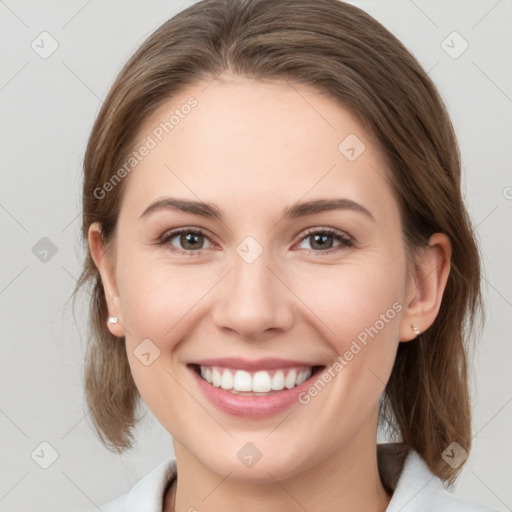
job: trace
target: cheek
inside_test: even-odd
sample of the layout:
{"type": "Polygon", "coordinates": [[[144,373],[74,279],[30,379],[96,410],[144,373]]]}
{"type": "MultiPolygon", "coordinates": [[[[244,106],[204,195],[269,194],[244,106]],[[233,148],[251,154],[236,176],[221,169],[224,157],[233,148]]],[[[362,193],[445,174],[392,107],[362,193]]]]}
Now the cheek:
{"type": "Polygon", "coordinates": [[[347,262],[337,267],[330,267],[321,271],[322,273],[302,272],[303,278],[296,279],[292,286],[308,308],[313,311],[317,317],[317,325],[321,322],[326,326],[323,331],[339,353],[347,348],[351,340],[359,337],[363,341],[369,328],[374,335],[375,330],[398,333],[399,313],[403,307],[401,303],[405,286],[405,273],[401,271],[403,266],[397,254],[393,265],[390,258],[382,258],[380,262],[347,262]]]}
{"type": "Polygon", "coordinates": [[[201,276],[191,277],[191,271],[165,265],[152,259],[131,255],[119,262],[119,290],[126,333],[125,337],[128,360],[135,383],[144,401],[164,425],[174,424],[172,417],[167,417],[170,402],[179,410],[185,410],[187,406],[186,398],[173,378],[181,379],[173,362],[178,344],[187,338],[193,329],[188,318],[193,315],[194,307],[204,293],[199,285],[201,276]]]}
{"type": "MultiPolygon", "coordinates": [[[[168,265],[165,260],[129,254],[119,261],[118,283],[126,334],[126,349],[133,377],[143,399],[153,411],[167,410],[169,400],[175,404],[182,398],[172,376],[178,377],[179,353],[178,346],[187,345],[187,340],[193,335],[197,326],[197,314],[207,303],[206,296],[218,279],[217,274],[210,269],[186,266],[168,265]],[[150,363],[147,367],[144,362],[150,363]]],[[[183,407],[187,404],[179,404],[183,407]]]]}
{"type": "Polygon", "coordinates": [[[315,280],[310,277],[301,281],[297,280],[294,288],[299,296],[307,298],[307,305],[316,315],[311,317],[317,328],[321,329],[326,340],[335,353],[331,367],[331,374],[336,377],[334,386],[338,389],[336,396],[345,402],[344,414],[349,408],[356,417],[365,414],[365,410],[371,408],[379,398],[391,373],[398,345],[401,313],[404,308],[403,299],[403,292],[405,288],[405,258],[398,253],[388,257],[374,258],[371,264],[350,263],[329,269],[329,275],[317,276],[315,280]]]}
{"type": "Polygon", "coordinates": [[[207,276],[203,271],[197,271],[193,268],[167,265],[163,262],[144,256],[138,258],[129,256],[119,263],[119,290],[122,307],[128,333],[127,338],[134,343],[140,338],[148,338],[154,340],[158,344],[167,343],[176,338],[184,319],[208,288],[211,275],[207,276]]]}
{"type": "MultiPolygon", "coordinates": [[[[333,353],[332,361],[299,399],[304,409],[298,412],[315,419],[314,424],[308,422],[308,436],[319,439],[326,438],[326,424],[330,433],[337,432],[323,447],[328,452],[337,448],[360,428],[375,411],[392,370],[399,338],[399,326],[402,308],[400,291],[404,284],[404,277],[400,275],[398,270],[385,269],[386,265],[380,266],[376,265],[364,266],[354,264],[333,272],[330,280],[326,280],[318,288],[309,288],[308,305],[319,316],[314,325],[321,330],[333,353]]],[[[304,287],[299,293],[306,293],[304,287]]],[[[396,267],[400,268],[398,260],[396,267]]]]}

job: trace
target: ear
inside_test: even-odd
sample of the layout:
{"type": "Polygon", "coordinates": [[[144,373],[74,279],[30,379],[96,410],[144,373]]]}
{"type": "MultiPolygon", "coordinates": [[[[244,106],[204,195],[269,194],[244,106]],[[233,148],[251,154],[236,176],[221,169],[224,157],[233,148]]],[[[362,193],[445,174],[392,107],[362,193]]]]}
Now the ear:
{"type": "Polygon", "coordinates": [[[414,323],[420,332],[424,332],[431,326],[438,314],[449,274],[452,250],[451,243],[447,235],[443,233],[436,233],[430,237],[427,247],[420,249],[415,259],[414,266],[408,278],[408,289],[406,297],[406,306],[401,320],[400,331],[400,341],[409,341],[417,337],[412,327],[414,323]]]}
{"type": "Polygon", "coordinates": [[[106,250],[102,234],[101,224],[97,222],[90,225],[88,232],[88,239],[90,254],[100,274],[105,294],[109,316],[115,316],[119,318],[119,322],[115,324],[107,323],[108,330],[115,336],[122,337],[125,335],[122,323],[120,300],[115,277],[114,267],[106,250]]]}

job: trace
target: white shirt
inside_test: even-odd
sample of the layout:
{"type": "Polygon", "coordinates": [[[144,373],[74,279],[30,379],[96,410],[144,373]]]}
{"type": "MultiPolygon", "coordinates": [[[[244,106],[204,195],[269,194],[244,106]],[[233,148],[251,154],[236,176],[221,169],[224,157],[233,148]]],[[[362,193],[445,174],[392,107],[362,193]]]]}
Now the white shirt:
{"type": "MultiPolygon", "coordinates": [[[[394,443],[378,444],[379,460],[379,470],[381,478],[390,489],[393,495],[385,512],[497,512],[496,510],[455,496],[446,490],[441,480],[431,473],[423,459],[414,450],[409,450],[403,463],[403,458],[399,460],[397,451],[393,449],[394,443]]],[[[101,512],[162,512],[163,508],[164,493],[170,481],[176,479],[176,462],[173,458],[158,466],[142,479],[126,494],[100,507],[101,512]]],[[[99,509],[92,509],[88,512],[96,511],[99,509]]]]}

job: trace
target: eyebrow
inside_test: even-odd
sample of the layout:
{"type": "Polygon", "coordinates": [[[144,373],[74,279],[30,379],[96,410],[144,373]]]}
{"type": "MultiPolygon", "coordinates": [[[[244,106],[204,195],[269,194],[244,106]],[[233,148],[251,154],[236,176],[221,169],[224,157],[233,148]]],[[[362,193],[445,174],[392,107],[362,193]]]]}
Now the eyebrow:
{"type": "MultiPolygon", "coordinates": [[[[369,210],[361,204],[349,199],[343,198],[337,198],[333,199],[318,199],[297,203],[291,206],[284,211],[282,216],[286,219],[292,219],[307,216],[326,211],[341,210],[347,210],[357,212],[362,214],[375,222],[375,218],[369,210]]],[[[140,219],[144,218],[157,211],[168,210],[195,214],[207,218],[216,219],[222,221],[223,215],[220,209],[211,203],[186,199],[170,198],[170,197],[155,201],[147,207],[141,215],[140,219]]]]}

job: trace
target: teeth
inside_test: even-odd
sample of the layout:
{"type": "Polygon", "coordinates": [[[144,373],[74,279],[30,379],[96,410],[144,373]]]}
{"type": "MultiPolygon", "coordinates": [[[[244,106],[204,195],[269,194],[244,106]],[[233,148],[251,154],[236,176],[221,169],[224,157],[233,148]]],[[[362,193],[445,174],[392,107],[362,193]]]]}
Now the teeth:
{"type": "Polygon", "coordinates": [[[297,377],[297,385],[299,385],[306,381],[309,377],[307,370],[302,372],[300,372],[297,377]]]}
{"type": "Polygon", "coordinates": [[[289,371],[285,379],[284,383],[285,387],[289,389],[293,388],[296,384],[297,378],[297,373],[295,369],[291,369],[293,370],[289,371]]]}
{"type": "Polygon", "coordinates": [[[274,375],[272,378],[272,380],[271,384],[272,390],[282,390],[284,387],[285,380],[284,376],[284,372],[282,370],[278,370],[274,375]]]}
{"type": "MultiPolygon", "coordinates": [[[[237,391],[252,391],[252,379],[250,373],[246,371],[240,370],[235,373],[233,387],[237,391]]],[[[230,370],[225,370],[228,371],[230,370]]]]}
{"type": "Polygon", "coordinates": [[[221,387],[226,390],[229,390],[233,388],[233,373],[228,370],[224,370],[223,375],[222,373],[221,387]]]}
{"type": "Polygon", "coordinates": [[[212,382],[215,387],[220,387],[222,378],[218,369],[214,367],[213,369],[212,367],[212,382]]]}
{"type": "Polygon", "coordinates": [[[215,367],[206,367],[200,366],[201,377],[209,383],[216,387],[237,392],[247,392],[264,393],[274,391],[279,391],[285,388],[290,389],[303,383],[311,376],[312,368],[302,369],[304,368],[279,369],[271,372],[263,371],[258,371],[252,374],[244,370],[234,370],[215,367]]]}
{"type": "Polygon", "coordinates": [[[271,378],[268,372],[264,371],[259,371],[254,374],[252,382],[252,391],[257,392],[267,392],[271,390],[271,378]]]}

